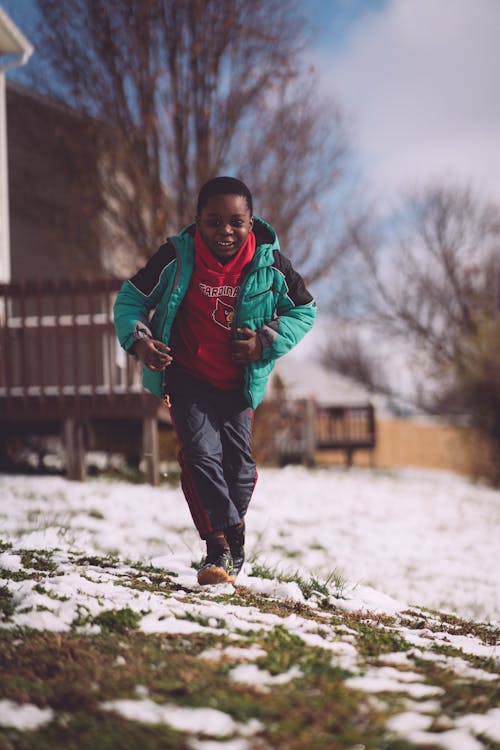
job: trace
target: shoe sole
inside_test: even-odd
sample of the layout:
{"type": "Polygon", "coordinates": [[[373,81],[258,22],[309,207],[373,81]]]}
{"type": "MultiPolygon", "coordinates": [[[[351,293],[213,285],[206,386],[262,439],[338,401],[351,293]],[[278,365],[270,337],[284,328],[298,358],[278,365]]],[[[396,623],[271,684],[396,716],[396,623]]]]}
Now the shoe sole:
{"type": "Polygon", "coordinates": [[[222,567],[210,566],[199,571],[197,578],[199,585],[210,585],[224,583],[233,582],[234,578],[229,575],[222,567]]]}

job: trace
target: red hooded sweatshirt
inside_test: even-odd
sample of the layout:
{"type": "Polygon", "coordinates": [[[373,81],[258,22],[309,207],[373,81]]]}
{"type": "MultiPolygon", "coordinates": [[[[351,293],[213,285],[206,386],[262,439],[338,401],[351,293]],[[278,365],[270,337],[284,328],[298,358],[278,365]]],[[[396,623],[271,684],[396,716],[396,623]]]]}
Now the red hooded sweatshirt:
{"type": "Polygon", "coordinates": [[[245,269],[254,257],[256,244],[255,235],[251,231],[244,244],[235,256],[224,265],[211,253],[197,228],[194,239],[195,252],[193,272],[188,290],[175,320],[172,332],[171,344],[174,363],[188,372],[222,390],[236,390],[241,384],[242,366],[234,363],[231,357],[231,343],[233,335],[234,305],[245,269]]]}

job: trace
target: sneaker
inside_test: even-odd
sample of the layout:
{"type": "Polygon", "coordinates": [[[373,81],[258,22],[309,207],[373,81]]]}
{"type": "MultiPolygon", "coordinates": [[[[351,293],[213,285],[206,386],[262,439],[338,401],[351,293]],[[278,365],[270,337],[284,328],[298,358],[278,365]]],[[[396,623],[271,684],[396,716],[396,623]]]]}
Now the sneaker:
{"type": "Polygon", "coordinates": [[[210,585],[231,582],[234,580],[233,573],[233,564],[230,550],[214,542],[207,542],[207,555],[205,560],[198,572],[197,580],[200,585],[210,585]]]}
{"type": "Polygon", "coordinates": [[[245,523],[243,520],[240,524],[228,528],[225,533],[227,541],[229,545],[232,558],[233,568],[232,570],[233,582],[241,571],[245,558],[244,544],[245,546],[245,523]]]}

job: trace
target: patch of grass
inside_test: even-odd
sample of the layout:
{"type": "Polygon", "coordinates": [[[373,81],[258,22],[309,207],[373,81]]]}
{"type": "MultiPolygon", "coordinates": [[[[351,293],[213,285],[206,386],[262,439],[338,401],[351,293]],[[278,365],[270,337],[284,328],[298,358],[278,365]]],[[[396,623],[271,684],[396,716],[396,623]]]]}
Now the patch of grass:
{"type": "Polygon", "coordinates": [[[0,621],[7,621],[11,619],[15,611],[12,594],[6,585],[0,585],[0,621]]]}
{"type": "Polygon", "coordinates": [[[122,609],[118,609],[106,610],[100,613],[92,619],[92,624],[98,625],[104,632],[111,633],[126,633],[131,630],[138,630],[142,615],[127,607],[122,609]]]}
{"type": "Polygon", "coordinates": [[[277,615],[281,617],[287,617],[291,614],[297,614],[304,618],[316,621],[317,617],[317,613],[307,605],[295,600],[281,600],[255,593],[243,586],[235,585],[236,594],[223,594],[210,596],[210,601],[225,604],[237,605],[247,607],[254,607],[258,609],[263,613],[277,615]]]}
{"type": "Polygon", "coordinates": [[[171,580],[179,575],[176,573],[157,568],[136,566],[135,569],[126,575],[125,579],[114,582],[118,586],[124,586],[141,591],[148,591],[153,593],[164,594],[176,591],[189,591],[191,590],[171,580]]]}
{"type": "Polygon", "coordinates": [[[50,599],[63,602],[70,601],[71,597],[66,595],[62,595],[58,594],[53,591],[48,590],[40,583],[38,583],[33,586],[33,591],[42,595],[49,597],[50,599]]]}
{"type": "Polygon", "coordinates": [[[325,551],[326,547],[322,544],[318,542],[311,542],[313,543],[309,544],[309,549],[315,551],[325,551]]]}
{"type": "Polygon", "coordinates": [[[283,558],[292,559],[300,558],[302,554],[300,550],[295,549],[291,549],[291,548],[283,545],[275,544],[271,546],[273,550],[280,553],[283,558]]]}
{"type": "Polygon", "coordinates": [[[356,644],[359,653],[365,657],[372,658],[395,652],[405,652],[410,650],[414,647],[395,631],[392,631],[383,626],[381,627],[375,622],[358,621],[354,620],[350,624],[357,632],[356,644]]]}
{"type": "Polygon", "coordinates": [[[23,566],[27,569],[29,569],[42,572],[47,575],[55,575],[58,569],[57,563],[52,559],[53,551],[23,550],[21,552],[21,561],[23,566]]]}
{"type": "Polygon", "coordinates": [[[324,579],[322,580],[312,576],[301,585],[301,590],[306,598],[310,598],[314,594],[319,594],[327,598],[332,595],[336,598],[344,598],[344,593],[347,582],[347,578],[339,571],[335,569],[324,579]]]}
{"type": "Polygon", "coordinates": [[[441,687],[444,691],[440,699],[442,713],[452,718],[471,713],[484,713],[500,703],[500,687],[498,681],[489,681],[473,680],[458,675],[451,669],[438,663],[424,659],[415,658],[415,663],[418,669],[425,677],[428,683],[441,687]]]}
{"type": "MultiPolygon", "coordinates": [[[[187,737],[161,726],[148,727],[102,711],[102,702],[123,698],[137,698],[136,686],[144,686],[150,699],[156,702],[195,707],[211,707],[227,713],[239,722],[257,718],[263,723],[263,731],[250,741],[253,748],[270,747],[280,750],[301,750],[305,747],[315,750],[343,750],[360,746],[382,750],[413,750],[411,743],[388,736],[385,729],[386,721],[395,710],[401,710],[394,696],[376,701],[345,686],[348,672],[331,666],[331,652],[308,645],[281,625],[270,631],[248,632],[249,639],[263,648],[267,655],[257,665],[277,675],[297,665],[303,673],[297,679],[271,689],[264,698],[254,686],[231,682],[227,677],[231,666],[225,661],[199,659],[198,655],[208,648],[238,645],[233,633],[197,633],[189,635],[146,635],[135,630],[127,630],[125,635],[115,628],[93,635],[39,632],[21,629],[0,631],[0,697],[52,707],[57,713],[56,720],[39,731],[24,733],[8,732],[12,746],[24,750],[90,750],[96,747],[112,750],[117,747],[128,750],[166,748],[187,750],[187,737]]],[[[350,627],[360,626],[360,620],[346,615],[350,627]]]]}
{"type": "Polygon", "coordinates": [[[291,633],[283,626],[277,626],[266,636],[261,644],[268,654],[257,661],[259,667],[268,671],[273,675],[277,675],[286,672],[294,666],[299,667],[304,676],[335,675],[336,678],[344,679],[351,675],[348,671],[332,666],[331,653],[321,648],[307,646],[301,638],[291,633]]]}
{"type": "Polygon", "coordinates": [[[21,582],[27,580],[41,580],[43,575],[23,570],[14,571],[3,569],[0,572],[0,579],[4,580],[8,580],[16,582],[21,582]]]}
{"type": "Polygon", "coordinates": [[[225,627],[226,623],[224,618],[221,618],[212,616],[208,617],[198,613],[186,611],[181,615],[175,615],[175,618],[179,620],[184,620],[198,624],[204,627],[208,627],[217,629],[221,629],[225,627]]]}
{"type": "Polygon", "coordinates": [[[38,732],[9,732],[12,744],[4,745],[0,744],[0,748],[26,750],[118,750],[136,750],[140,748],[144,750],[187,750],[184,735],[164,725],[151,726],[128,721],[110,712],[97,712],[80,711],[53,722],[38,732]]]}
{"type": "Polygon", "coordinates": [[[297,571],[290,573],[283,572],[278,566],[270,566],[257,562],[252,564],[252,569],[251,576],[271,580],[275,580],[281,583],[296,583],[306,599],[310,599],[315,595],[319,594],[325,597],[333,595],[337,598],[342,598],[343,592],[347,583],[346,578],[337,570],[332,571],[324,580],[320,579],[315,576],[305,577],[297,571]],[[333,586],[335,591],[330,590],[333,586]]]}
{"type": "Polygon", "coordinates": [[[90,509],[88,513],[89,517],[93,518],[97,520],[104,520],[105,516],[102,512],[96,509],[90,509]]]}
{"type": "MultiPolygon", "coordinates": [[[[445,631],[453,635],[472,635],[478,638],[487,644],[494,646],[500,644],[500,627],[486,623],[480,623],[464,619],[452,614],[448,614],[429,609],[422,608],[422,613],[429,612],[438,622],[430,622],[424,619],[420,618],[415,619],[411,618],[405,619],[402,618],[402,622],[409,627],[414,627],[419,628],[424,627],[429,629],[434,632],[445,631]]],[[[407,614],[414,615],[411,610],[407,614]]]]}
{"type": "Polygon", "coordinates": [[[118,557],[110,556],[103,557],[99,556],[81,556],[74,560],[74,564],[82,566],[88,566],[104,568],[118,568],[121,563],[118,557]]]}
{"type": "Polygon", "coordinates": [[[77,613],[76,617],[72,620],[71,627],[72,631],[88,626],[92,623],[92,616],[89,609],[84,605],[78,604],[76,608],[77,609],[77,613]]]}
{"type": "Polygon", "coordinates": [[[493,657],[487,658],[481,656],[473,655],[452,646],[437,644],[431,644],[430,649],[432,652],[453,658],[457,657],[468,663],[471,667],[489,672],[491,672],[500,676],[498,663],[493,657]]]}

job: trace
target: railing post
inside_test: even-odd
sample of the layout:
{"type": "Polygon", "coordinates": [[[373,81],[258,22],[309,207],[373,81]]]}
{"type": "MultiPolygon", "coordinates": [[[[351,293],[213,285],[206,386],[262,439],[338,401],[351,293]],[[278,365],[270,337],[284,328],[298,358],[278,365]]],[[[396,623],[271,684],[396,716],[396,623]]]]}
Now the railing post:
{"type": "Polygon", "coordinates": [[[316,441],[315,418],[315,404],[312,398],[307,398],[305,402],[305,416],[304,435],[305,439],[304,462],[309,466],[313,466],[315,462],[316,441]]]}
{"type": "Polygon", "coordinates": [[[85,454],[85,441],[84,426],[82,422],[72,417],[68,417],[64,419],[64,441],[66,453],[67,467],[66,471],[68,479],[78,481],[85,481],[86,477],[85,454]]]}
{"type": "Polygon", "coordinates": [[[143,419],[143,456],[146,468],[146,481],[151,485],[156,487],[159,483],[159,450],[158,427],[156,417],[148,417],[143,419]]]}

